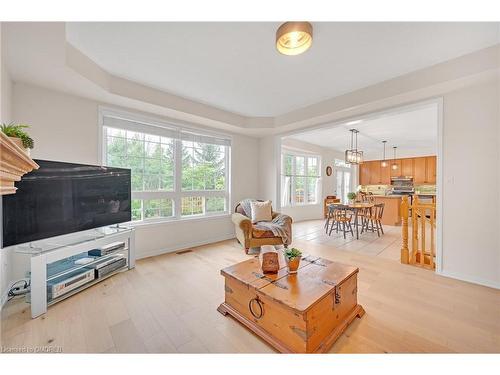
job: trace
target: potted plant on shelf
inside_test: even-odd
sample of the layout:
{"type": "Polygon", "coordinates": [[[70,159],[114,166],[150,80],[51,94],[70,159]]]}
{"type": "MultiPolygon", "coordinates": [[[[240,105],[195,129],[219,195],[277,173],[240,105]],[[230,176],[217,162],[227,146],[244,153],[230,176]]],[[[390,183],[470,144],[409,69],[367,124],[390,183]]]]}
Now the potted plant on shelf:
{"type": "Polygon", "coordinates": [[[355,200],[357,195],[355,192],[350,192],[347,194],[348,200],[349,198],[349,203],[353,204],[355,200]]]}
{"type": "Polygon", "coordinates": [[[24,129],[29,128],[29,125],[9,123],[11,124],[3,124],[0,126],[0,130],[5,134],[17,145],[21,148],[25,150],[28,155],[30,150],[34,147],[34,141],[28,134],[24,129]]]}
{"type": "Polygon", "coordinates": [[[301,259],[302,253],[299,249],[295,248],[291,248],[289,249],[285,249],[284,251],[284,255],[288,268],[290,274],[298,273],[297,272],[301,259]]]}

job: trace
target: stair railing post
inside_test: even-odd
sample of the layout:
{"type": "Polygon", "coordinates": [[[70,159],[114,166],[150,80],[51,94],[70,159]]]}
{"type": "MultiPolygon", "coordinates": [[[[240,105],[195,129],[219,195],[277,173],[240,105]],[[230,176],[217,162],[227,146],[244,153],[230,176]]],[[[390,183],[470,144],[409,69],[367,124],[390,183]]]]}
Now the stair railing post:
{"type": "Polygon", "coordinates": [[[401,205],[402,225],[402,237],[401,260],[401,264],[408,264],[409,262],[408,234],[408,223],[409,207],[409,203],[408,196],[403,196],[401,205]]]}

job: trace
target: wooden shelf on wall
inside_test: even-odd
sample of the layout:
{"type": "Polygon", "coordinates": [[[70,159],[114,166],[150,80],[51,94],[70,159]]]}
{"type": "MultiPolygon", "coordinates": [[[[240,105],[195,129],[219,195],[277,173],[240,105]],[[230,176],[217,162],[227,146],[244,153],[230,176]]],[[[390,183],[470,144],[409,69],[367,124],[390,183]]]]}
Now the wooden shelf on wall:
{"type": "Polygon", "coordinates": [[[22,176],[27,173],[40,167],[33,161],[23,149],[16,144],[7,136],[4,133],[0,132],[0,195],[13,194],[16,192],[15,182],[20,181],[22,176]]]}

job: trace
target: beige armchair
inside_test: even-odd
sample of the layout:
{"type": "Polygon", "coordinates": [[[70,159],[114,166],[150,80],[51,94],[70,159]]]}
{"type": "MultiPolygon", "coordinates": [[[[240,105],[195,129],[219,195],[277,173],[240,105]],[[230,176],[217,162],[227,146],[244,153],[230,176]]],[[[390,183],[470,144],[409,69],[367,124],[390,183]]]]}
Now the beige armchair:
{"type": "MultiPolygon", "coordinates": [[[[257,228],[253,225],[250,218],[246,216],[244,211],[239,202],[235,209],[235,213],[232,214],[232,220],[235,225],[235,229],[237,240],[244,248],[246,253],[248,254],[250,248],[255,247],[259,247],[263,245],[283,245],[282,237],[276,237],[271,230],[265,230],[257,228]]],[[[273,211],[272,218],[274,219],[279,213],[273,211]]],[[[291,224],[291,218],[290,220],[290,226],[291,224]]]]}

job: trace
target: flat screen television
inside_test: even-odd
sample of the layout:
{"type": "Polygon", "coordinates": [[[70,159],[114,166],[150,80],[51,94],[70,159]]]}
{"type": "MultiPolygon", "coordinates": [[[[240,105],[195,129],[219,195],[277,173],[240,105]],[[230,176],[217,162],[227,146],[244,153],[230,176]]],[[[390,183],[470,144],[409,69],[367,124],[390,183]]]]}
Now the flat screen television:
{"type": "Polygon", "coordinates": [[[41,160],[34,160],[41,167],[25,175],[16,183],[17,193],[10,195],[3,195],[2,200],[2,247],[25,243],[50,237],[131,221],[131,174],[129,169],[78,164],[41,160]]]}

